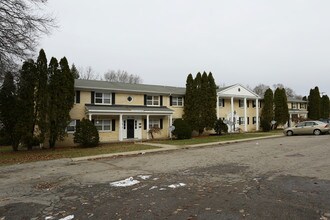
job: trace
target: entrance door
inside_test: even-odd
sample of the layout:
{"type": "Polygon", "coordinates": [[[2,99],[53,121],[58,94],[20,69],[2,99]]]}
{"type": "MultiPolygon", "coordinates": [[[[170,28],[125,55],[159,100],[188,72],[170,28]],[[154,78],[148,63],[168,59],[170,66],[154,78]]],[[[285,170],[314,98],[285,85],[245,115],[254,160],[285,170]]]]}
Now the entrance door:
{"type": "Polygon", "coordinates": [[[128,119],[127,122],[127,139],[131,139],[134,138],[134,128],[135,130],[134,125],[134,119],[128,119]]]}

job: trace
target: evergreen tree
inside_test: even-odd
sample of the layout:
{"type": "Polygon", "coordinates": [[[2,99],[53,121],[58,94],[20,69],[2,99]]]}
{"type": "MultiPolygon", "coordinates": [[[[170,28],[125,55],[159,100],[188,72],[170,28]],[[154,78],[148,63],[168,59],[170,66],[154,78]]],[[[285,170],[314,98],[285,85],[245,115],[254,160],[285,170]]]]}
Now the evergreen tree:
{"type": "Polygon", "coordinates": [[[32,148],[33,139],[35,128],[35,105],[36,101],[35,97],[36,79],[36,66],[33,60],[29,60],[24,62],[20,73],[18,85],[18,101],[19,111],[17,131],[19,133],[22,135],[22,142],[30,151],[32,148]]]}
{"type": "Polygon", "coordinates": [[[56,59],[52,58],[49,65],[49,76],[50,74],[49,93],[50,98],[49,107],[49,144],[50,148],[54,148],[57,140],[62,140],[66,134],[65,130],[67,126],[70,121],[70,117],[69,113],[74,103],[74,77],[68,65],[67,59],[65,57],[60,60],[59,67],[56,59]]]}
{"type": "Polygon", "coordinates": [[[276,125],[284,125],[289,119],[289,114],[287,102],[287,98],[286,93],[284,88],[278,88],[275,90],[274,97],[274,118],[276,122],[276,125]]]}
{"type": "MultiPolygon", "coordinates": [[[[199,96],[200,94],[200,100],[202,100],[202,102],[200,104],[200,114],[199,122],[200,122],[198,126],[199,128],[199,132],[200,134],[203,133],[205,127],[206,128],[208,126],[209,120],[208,115],[209,117],[209,108],[210,98],[212,98],[208,96],[210,91],[209,86],[208,77],[206,72],[205,71],[202,75],[201,80],[201,86],[199,96]]],[[[212,127],[214,126],[214,120],[213,123],[209,126],[212,127]]]]}
{"type": "Polygon", "coordinates": [[[264,105],[261,114],[261,124],[263,131],[269,131],[271,128],[270,124],[271,122],[274,118],[274,98],[273,91],[269,88],[265,91],[264,96],[264,105]]]}
{"type": "Polygon", "coordinates": [[[186,81],[186,89],[184,105],[184,110],[183,119],[190,125],[192,125],[193,124],[196,117],[194,115],[194,80],[192,74],[189,74],[186,81]]]}
{"type": "Polygon", "coordinates": [[[327,95],[323,95],[321,99],[320,117],[320,118],[327,119],[329,118],[330,105],[329,98],[327,95]]]}
{"type": "Polygon", "coordinates": [[[72,63],[71,70],[72,75],[73,73],[74,79],[79,79],[80,75],[79,76],[79,72],[76,67],[74,63],[73,65],[72,63]]]}
{"type": "Polygon", "coordinates": [[[18,146],[20,139],[19,135],[16,131],[18,112],[19,106],[17,106],[17,102],[16,89],[14,82],[14,78],[12,74],[13,73],[7,72],[5,75],[3,83],[0,92],[0,119],[3,125],[3,129],[5,134],[5,137],[9,139],[11,144],[14,151],[18,151],[18,146]]]}
{"type": "Polygon", "coordinates": [[[207,108],[209,113],[207,116],[206,121],[207,119],[207,129],[209,129],[214,128],[214,124],[217,119],[216,106],[217,108],[217,87],[215,81],[211,72],[208,75],[208,85],[209,83],[208,90],[209,88],[207,96],[208,98],[208,104],[207,108]]]}
{"type": "Polygon", "coordinates": [[[194,96],[193,105],[193,115],[196,117],[194,121],[192,121],[192,126],[193,130],[195,130],[199,132],[199,134],[202,134],[204,130],[204,124],[202,116],[202,113],[204,109],[203,107],[204,97],[202,87],[202,76],[200,72],[198,72],[194,80],[194,93],[193,98],[194,96]]]}
{"type": "Polygon", "coordinates": [[[87,119],[82,119],[82,120],[77,127],[75,132],[74,135],[74,142],[79,144],[84,147],[94,147],[98,145],[99,143],[99,134],[97,129],[91,121],[87,119]]]}
{"type": "Polygon", "coordinates": [[[321,100],[320,96],[319,89],[320,88],[316,87],[315,88],[310,90],[310,93],[308,97],[308,117],[311,119],[316,120],[320,119],[320,104],[321,100]]]}
{"type": "Polygon", "coordinates": [[[37,90],[36,91],[36,97],[35,118],[36,123],[38,126],[38,132],[39,138],[38,138],[40,143],[44,143],[45,138],[47,131],[47,122],[48,100],[48,71],[46,54],[45,54],[44,50],[40,50],[36,65],[37,70],[36,75],[37,78],[36,83],[37,90]]]}

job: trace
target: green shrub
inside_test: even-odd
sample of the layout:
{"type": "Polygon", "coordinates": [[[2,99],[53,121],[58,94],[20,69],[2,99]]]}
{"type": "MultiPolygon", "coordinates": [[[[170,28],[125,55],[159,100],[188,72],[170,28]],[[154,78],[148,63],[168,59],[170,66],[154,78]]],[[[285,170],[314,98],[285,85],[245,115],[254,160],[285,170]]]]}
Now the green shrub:
{"type": "Polygon", "coordinates": [[[269,132],[271,130],[271,126],[270,122],[269,122],[266,120],[261,120],[261,124],[260,125],[263,131],[265,132],[269,132]]]}
{"type": "Polygon", "coordinates": [[[177,139],[190,139],[192,135],[192,130],[189,124],[185,121],[181,119],[176,119],[173,124],[175,126],[175,130],[171,133],[176,136],[177,139]]]}
{"type": "Polygon", "coordinates": [[[224,123],[222,119],[219,118],[219,119],[215,121],[214,129],[217,134],[220,135],[221,135],[222,132],[225,133],[229,132],[228,131],[228,126],[224,123]]]}
{"type": "Polygon", "coordinates": [[[78,126],[77,124],[76,130],[74,134],[74,143],[79,143],[81,146],[86,147],[94,147],[98,145],[99,143],[99,134],[97,129],[92,122],[87,119],[82,119],[78,126]]]}

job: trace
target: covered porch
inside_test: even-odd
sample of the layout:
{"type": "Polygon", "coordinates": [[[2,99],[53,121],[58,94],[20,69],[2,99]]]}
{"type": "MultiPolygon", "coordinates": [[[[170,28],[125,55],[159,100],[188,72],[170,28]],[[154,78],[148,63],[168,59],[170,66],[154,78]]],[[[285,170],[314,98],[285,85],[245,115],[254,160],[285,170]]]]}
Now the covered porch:
{"type": "Polygon", "coordinates": [[[171,138],[171,132],[168,130],[172,123],[173,110],[166,107],[131,106],[127,106],[111,105],[107,106],[103,105],[92,105],[86,104],[86,115],[94,124],[98,129],[102,140],[107,141],[118,141],[152,139],[149,130],[156,127],[159,133],[155,134],[155,138],[171,138]]]}

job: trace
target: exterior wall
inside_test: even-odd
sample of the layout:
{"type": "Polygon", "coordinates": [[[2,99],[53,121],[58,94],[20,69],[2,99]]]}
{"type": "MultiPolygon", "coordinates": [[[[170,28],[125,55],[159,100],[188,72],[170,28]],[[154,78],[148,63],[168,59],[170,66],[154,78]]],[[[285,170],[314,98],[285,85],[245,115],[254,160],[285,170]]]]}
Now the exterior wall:
{"type": "Polygon", "coordinates": [[[90,103],[91,97],[91,92],[83,91],[81,91],[80,94],[80,103],[75,103],[71,111],[70,110],[70,115],[71,119],[75,119],[76,120],[80,119],[80,120],[86,117],[85,110],[85,104],[90,103]]]}
{"type": "MultiPolygon", "coordinates": [[[[256,107],[253,107],[252,102],[254,100],[248,99],[247,102],[249,102],[249,107],[247,107],[247,116],[248,120],[247,129],[249,131],[255,131],[256,129],[256,124],[253,124],[253,117],[256,117],[256,107]]],[[[234,98],[233,102],[234,106],[233,108],[236,113],[236,123],[235,127],[239,127],[243,132],[245,129],[245,125],[243,124],[239,125],[239,117],[244,117],[244,107],[239,107],[239,100],[242,98],[234,98]]],[[[225,102],[225,103],[224,107],[218,107],[219,109],[219,117],[227,120],[231,119],[231,99],[229,98],[224,98],[225,102]]],[[[262,108],[259,108],[259,119],[261,114],[262,108]]],[[[262,107],[262,103],[261,101],[261,105],[262,107]]],[[[260,127],[260,122],[259,125],[260,127]]]]}
{"type": "Polygon", "coordinates": [[[115,103],[118,105],[144,105],[144,95],[142,94],[123,93],[116,93],[116,98],[115,103]],[[133,99],[130,103],[127,99],[129,96],[133,98],[133,99]]]}

